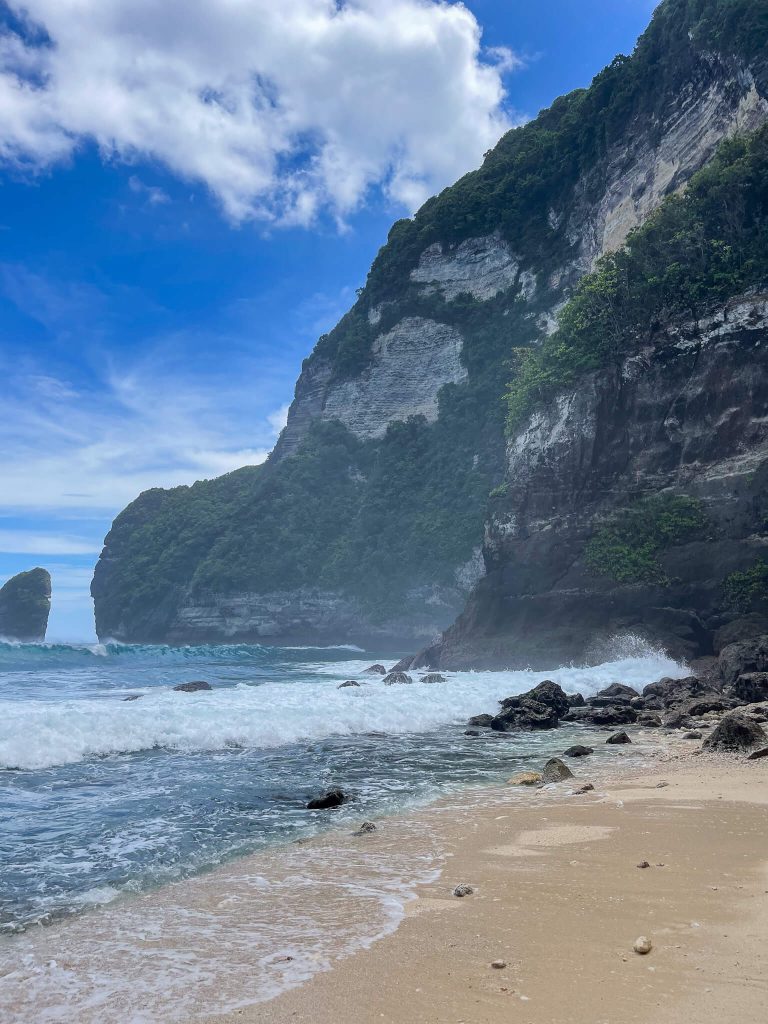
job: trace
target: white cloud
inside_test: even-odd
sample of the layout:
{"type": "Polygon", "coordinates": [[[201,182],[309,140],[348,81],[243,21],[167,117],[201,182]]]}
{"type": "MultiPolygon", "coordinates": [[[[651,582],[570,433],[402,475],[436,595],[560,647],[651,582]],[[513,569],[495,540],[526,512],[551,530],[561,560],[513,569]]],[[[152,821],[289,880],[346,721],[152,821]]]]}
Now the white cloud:
{"type": "Polygon", "coordinates": [[[38,533],[26,530],[0,529],[0,552],[17,554],[52,555],[75,555],[98,554],[102,546],[101,539],[87,539],[66,535],[38,533]]]}
{"type": "MultiPolygon", "coordinates": [[[[322,208],[342,218],[359,204],[370,187],[380,185],[394,201],[411,208],[473,166],[507,127],[502,76],[519,62],[508,49],[482,50],[478,22],[461,3],[415,0],[162,0],[5,0],[30,29],[27,34],[0,36],[0,160],[24,168],[41,169],[71,156],[84,140],[95,140],[105,159],[154,158],[183,179],[206,184],[235,222],[253,217],[308,224],[322,208]],[[39,44],[42,27],[51,44],[39,44]]],[[[149,201],[162,202],[162,192],[149,190],[149,201]]]]}

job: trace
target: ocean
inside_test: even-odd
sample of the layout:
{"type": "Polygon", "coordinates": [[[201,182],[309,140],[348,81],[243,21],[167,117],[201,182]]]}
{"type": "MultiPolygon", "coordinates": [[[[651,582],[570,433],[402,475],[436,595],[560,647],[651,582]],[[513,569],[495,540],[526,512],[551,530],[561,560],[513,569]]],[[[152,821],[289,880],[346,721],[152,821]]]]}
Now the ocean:
{"type": "MultiPolygon", "coordinates": [[[[395,850],[375,863],[347,841],[307,848],[301,842],[332,830],[347,837],[365,819],[376,821],[441,799],[466,800],[473,789],[501,782],[515,771],[536,766],[584,734],[575,727],[534,734],[464,734],[468,716],[495,710],[497,701],[550,677],[569,692],[592,693],[615,681],[639,687],[662,676],[685,674],[685,667],[629,638],[617,642],[610,661],[595,667],[556,667],[546,672],[458,672],[435,684],[392,685],[364,671],[375,660],[391,665],[394,657],[350,647],[323,649],[244,645],[191,647],[0,643],[0,964],[0,992],[18,1008],[3,1020],[91,1020],[110,1021],[109,1008],[120,1005],[115,1021],[182,1020],[192,977],[172,971],[175,982],[142,966],[142,1010],[133,1005],[129,971],[95,973],[87,936],[120,919],[123,954],[155,913],[178,922],[179,908],[170,909],[168,892],[180,899],[179,883],[201,886],[208,879],[234,878],[242,859],[263,853],[271,867],[270,896],[284,880],[279,914],[266,898],[248,919],[247,944],[238,954],[231,926],[220,934],[209,919],[222,970],[231,978],[240,959],[248,999],[265,998],[280,986],[273,970],[254,970],[254,958],[265,965],[273,950],[312,948],[314,965],[324,964],[323,930],[307,911],[306,899],[294,907],[287,893],[340,873],[328,858],[343,857],[346,876],[338,884],[365,896],[367,910],[347,937],[336,935],[336,951],[358,948],[395,924],[410,889],[439,868],[441,853],[425,842],[420,864],[406,864],[395,850]],[[307,811],[306,801],[332,786],[341,786],[352,799],[337,811],[307,811]],[[213,690],[194,693],[174,692],[175,684],[205,679],[213,690]],[[55,949],[62,944],[70,957],[64,985],[55,949]],[[313,883],[306,863],[314,858],[319,874],[313,883]],[[360,687],[337,688],[346,679],[358,679],[360,687]]],[[[205,955],[210,992],[219,991],[216,954],[205,955]]],[[[205,985],[199,982],[194,1008],[227,1008],[200,998],[205,985]]],[[[617,756],[603,744],[595,758],[617,756]]]]}

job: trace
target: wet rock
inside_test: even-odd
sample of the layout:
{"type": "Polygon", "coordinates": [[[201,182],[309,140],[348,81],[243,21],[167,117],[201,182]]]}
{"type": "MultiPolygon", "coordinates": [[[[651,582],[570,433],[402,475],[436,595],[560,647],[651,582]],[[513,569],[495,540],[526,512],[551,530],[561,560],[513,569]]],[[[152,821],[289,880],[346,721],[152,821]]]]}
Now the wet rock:
{"type": "Polygon", "coordinates": [[[541,773],[534,771],[523,771],[515,774],[507,780],[507,784],[518,786],[533,786],[542,783],[543,777],[541,773]]]}
{"type": "Polygon", "coordinates": [[[635,941],[633,945],[633,951],[641,955],[647,955],[652,950],[652,942],[647,936],[639,936],[635,941]]]}
{"type": "Polygon", "coordinates": [[[375,674],[386,675],[387,671],[384,665],[376,663],[368,667],[364,672],[371,674],[375,674]]]}
{"type": "Polygon", "coordinates": [[[439,673],[428,673],[420,678],[420,682],[428,684],[442,683],[447,681],[445,676],[439,673]]]}
{"type": "Polygon", "coordinates": [[[578,787],[573,791],[575,795],[581,795],[594,790],[595,788],[591,781],[583,784],[578,787]]]}
{"type": "Polygon", "coordinates": [[[696,730],[691,731],[687,732],[683,735],[683,739],[690,740],[697,740],[702,738],[702,733],[696,730]]]}
{"type": "Polygon", "coordinates": [[[690,699],[705,691],[705,684],[697,676],[689,676],[679,679],[665,677],[654,683],[645,686],[642,693],[643,697],[658,697],[666,708],[690,699]]]}
{"type": "Polygon", "coordinates": [[[741,674],[734,683],[728,687],[728,693],[742,703],[756,703],[768,699],[768,672],[756,672],[741,674]]]}
{"type": "Polygon", "coordinates": [[[741,675],[768,672],[768,635],[762,635],[749,640],[744,640],[733,643],[723,648],[720,653],[718,660],[718,671],[721,682],[726,689],[734,685],[741,675]]]}
{"type": "Polygon", "coordinates": [[[306,805],[306,809],[326,809],[335,808],[347,802],[348,798],[344,791],[338,788],[335,788],[327,791],[319,797],[310,800],[306,805]]]}
{"type": "Polygon", "coordinates": [[[413,684],[413,678],[405,672],[400,670],[394,669],[384,676],[383,682],[387,685],[408,684],[413,684]]]}
{"type": "Polygon", "coordinates": [[[414,660],[414,656],[408,655],[399,660],[392,668],[389,672],[393,673],[400,672],[405,672],[412,667],[414,660]]]}
{"type": "MultiPolygon", "coordinates": [[[[570,705],[569,697],[559,685],[550,680],[545,680],[523,695],[526,699],[532,700],[545,705],[553,709],[560,718],[568,712],[570,705]]],[[[506,701],[501,701],[503,707],[506,701]]]]}
{"type": "Polygon", "coordinates": [[[725,716],[714,730],[704,741],[703,748],[712,751],[736,752],[748,750],[764,745],[767,738],[765,732],[759,724],[740,712],[732,712],[725,716]]]}
{"type": "Polygon", "coordinates": [[[536,701],[521,697],[512,699],[516,702],[507,701],[503,711],[492,719],[491,728],[496,731],[504,732],[514,729],[530,731],[556,728],[560,722],[557,713],[553,708],[536,701]]]}
{"type": "Polygon", "coordinates": [[[568,721],[598,726],[606,726],[626,724],[633,724],[637,719],[638,712],[629,705],[613,705],[606,707],[597,707],[591,706],[571,708],[563,720],[568,721]]]}
{"type": "Polygon", "coordinates": [[[459,898],[462,898],[473,894],[474,890],[471,886],[465,883],[461,883],[454,888],[453,895],[459,898]]]}
{"type": "Polygon", "coordinates": [[[621,744],[631,744],[631,739],[625,731],[620,731],[609,736],[606,740],[606,744],[620,745],[621,744]]]}
{"type": "Polygon", "coordinates": [[[616,682],[609,685],[609,686],[598,692],[598,696],[609,697],[614,697],[623,696],[629,698],[637,697],[639,694],[637,690],[625,684],[616,682]]]}
{"type": "Polygon", "coordinates": [[[464,731],[464,736],[477,737],[481,736],[479,730],[473,729],[468,729],[464,731]]]}
{"type": "Polygon", "coordinates": [[[584,697],[580,692],[575,694],[568,694],[568,701],[569,707],[582,707],[586,704],[584,697]]]}
{"type": "Polygon", "coordinates": [[[494,716],[490,714],[482,714],[471,717],[466,724],[470,727],[490,728],[494,718],[494,716]]]}
{"type": "Polygon", "coordinates": [[[361,684],[355,680],[348,680],[338,685],[338,689],[353,687],[360,687],[361,684]]]}
{"type": "Polygon", "coordinates": [[[376,825],[372,822],[368,821],[364,821],[360,826],[358,830],[353,835],[363,835],[372,833],[377,830],[376,825]]]}
{"type": "Polygon", "coordinates": [[[213,690],[212,689],[211,685],[205,681],[193,681],[191,682],[179,684],[173,687],[173,691],[188,693],[213,690]]]}
{"type": "Polygon", "coordinates": [[[542,780],[544,784],[558,783],[573,777],[573,774],[564,762],[558,758],[552,758],[546,763],[542,772],[542,780]]]}
{"type": "Polygon", "coordinates": [[[661,726],[662,722],[661,716],[657,712],[651,711],[643,711],[638,714],[637,721],[637,725],[647,728],[657,728],[661,726]]]}
{"type": "Polygon", "coordinates": [[[768,756],[768,746],[766,746],[753,751],[749,754],[747,760],[755,760],[764,758],[768,756]]]}
{"type": "Polygon", "coordinates": [[[593,747],[577,744],[568,748],[563,752],[563,756],[575,758],[580,757],[587,756],[595,752],[593,747]]]}
{"type": "Polygon", "coordinates": [[[123,698],[123,702],[131,702],[140,699],[145,695],[142,694],[133,694],[123,698]]]}

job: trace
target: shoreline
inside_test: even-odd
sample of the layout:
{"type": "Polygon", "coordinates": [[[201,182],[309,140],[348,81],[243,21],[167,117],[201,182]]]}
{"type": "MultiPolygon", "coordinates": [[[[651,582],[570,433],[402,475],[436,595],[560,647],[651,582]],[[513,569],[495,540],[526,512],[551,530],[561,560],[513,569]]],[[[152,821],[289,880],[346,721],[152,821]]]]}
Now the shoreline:
{"type": "MultiPolygon", "coordinates": [[[[500,1024],[514,1019],[536,1024],[641,1024],[651,1011],[657,1024],[681,1024],[713,1017],[753,1024],[763,1021],[768,995],[765,973],[768,930],[768,854],[764,841],[768,787],[768,760],[751,762],[690,751],[661,742],[653,764],[614,771],[589,794],[567,795],[568,783],[535,791],[529,800],[514,799],[510,788],[490,787],[484,798],[464,812],[438,806],[411,812],[447,850],[438,879],[418,885],[396,930],[270,1000],[203,1018],[208,1024],[269,1024],[291,1020],[317,1024],[352,1022],[500,1024]],[[642,934],[650,936],[654,946],[648,957],[633,953],[633,941],[642,934]],[[473,886],[473,895],[458,900],[451,892],[459,882],[473,886]],[[499,970],[489,966],[499,959],[507,965],[499,970]]],[[[574,770],[579,782],[590,779],[589,766],[580,761],[574,770]]]]}

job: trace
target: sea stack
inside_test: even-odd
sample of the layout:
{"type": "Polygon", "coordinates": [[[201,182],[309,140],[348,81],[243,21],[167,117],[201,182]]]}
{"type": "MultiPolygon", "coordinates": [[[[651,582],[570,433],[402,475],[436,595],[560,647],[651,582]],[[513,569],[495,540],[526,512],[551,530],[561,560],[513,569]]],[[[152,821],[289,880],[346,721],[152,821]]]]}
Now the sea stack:
{"type": "Polygon", "coordinates": [[[17,574],[8,580],[0,589],[0,636],[6,639],[31,642],[44,640],[46,632],[51,601],[51,578],[48,570],[39,567],[17,574]]]}

